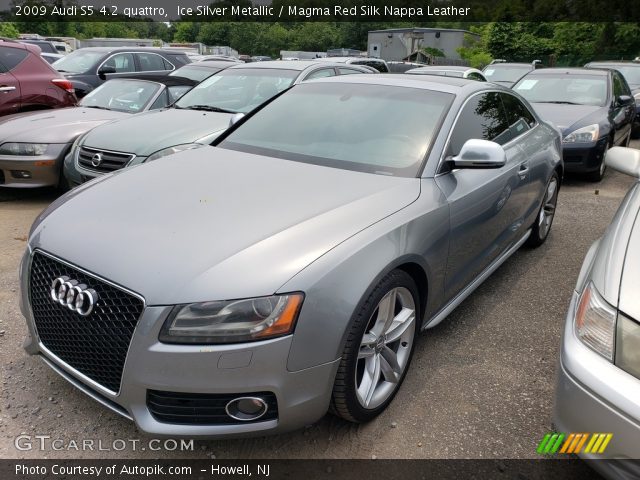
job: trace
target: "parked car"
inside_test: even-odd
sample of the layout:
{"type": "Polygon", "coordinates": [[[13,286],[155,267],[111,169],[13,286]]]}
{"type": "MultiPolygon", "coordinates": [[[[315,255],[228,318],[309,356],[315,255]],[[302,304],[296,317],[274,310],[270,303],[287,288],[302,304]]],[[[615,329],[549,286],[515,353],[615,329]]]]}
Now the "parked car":
{"type": "Polygon", "coordinates": [[[510,63],[505,62],[501,63],[493,63],[484,68],[482,72],[487,81],[497,83],[507,87],[511,87],[526,74],[535,70],[536,68],[536,64],[520,63],[510,63]]]}
{"type": "Polygon", "coordinates": [[[65,55],[58,54],[41,52],[40,54],[42,58],[46,60],[49,64],[52,64],[61,58],[65,55]]]}
{"type": "Polygon", "coordinates": [[[415,75],[436,75],[463,78],[479,81],[486,81],[486,79],[480,70],[465,66],[422,66],[424,67],[415,68],[408,70],[404,73],[415,75]]]}
{"type": "Polygon", "coordinates": [[[44,40],[28,39],[24,39],[20,40],[17,40],[21,43],[35,45],[39,47],[42,53],[56,54],[60,54],[60,53],[53,42],[44,40]]]}
{"type": "Polygon", "coordinates": [[[604,159],[607,149],[616,145],[628,145],[635,116],[635,103],[628,85],[620,73],[614,70],[593,70],[581,68],[550,68],[530,72],[512,88],[527,99],[542,118],[555,125],[561,130],[563,138],[564,161],[567,172],[585,173],[591,181],[600,181],[605,173],[606,166],[604,159]]]}
{"type": "Polygon", "coordinates": [[[549,236],[562,174],[561,144],[558,130],[539,119],[522,98],[504,87],[456,78],[389,75],[348,75],[297,84],[236,124],[214,143],[97,179],[70,192],[41,214],[33,225],[21,267],[22,308],[30,332],[24,348],[40,356],[67,380],[151,434],[212,437],[283,432],[316,422],[330,408],[339,416],[354,423],[372,420],[390,404],[406,374],[419,332],[439,323],[521,245],[540,246],[549,236]],[[79,236],[77,218],[85,219],[79,236]]]}
{"type": "Polygon", "coordinates": [[[636,114],[631,135],[634,139],[640,138],[640,63],[634,62],[623,62],[607,61],[605,62],[591,62],[585,65],[585,68],[608,68],[617,70],[624,78],[629,86],[633,95],[636,105],[636,114]]]}
{"type": "Polygon", "coordinates": [[[253,62],[272,61],[273,59],[271,57],[267,56],[252,56],[251,59],[252,63],[253,62]]]}
{"type": "MultiPolygon", "coordinates": [[[[630,189],[603,236],[592,245],[586,256],[572,297],[564,328],[555,397],[554,422],[559,432],[613,432],[604,452],[581,450],[579,456],[586,459],[599,459],[589,464],[607,478],[640,478],[640,467],[637,462],[610,461],[614,459],[640,459],[640,390],[640,305],[638,298],[640,255],[640,226],[636,220],[640,209],[640,185],[637,181],[630,189]]],[[[614,147],[607,152],[606,162],[610,167],[640,179],[640,150],[614,147]]]]}
{"type": "Polygon", "coordinates": [[[41,56],[39,47],[14,41],[0,39],[0,116],[25,111],[57,108],[75,105],[77,101],[72,84],[60,74],[53,69],[41,56]]]}
{"type": "Polygon", "coordinates": [[[324,57],[316,59],[320,61],[325,61],[333,63],[343,63],[355,65],[362,65],[371,67],[376,69],[381,73],[389,73],[390,70],[387,64],[384,60],[378,58],[366,57],[324,57]]]}
{"type": "Polygon", "coordinates": [[[53,64],[54,68],[65,75],[67,79],[71,80],[79,98],[109,79],[138,72],[162,76],[167,74],[181,66],[191,62],[183,51],[143,47],[90,47],[76,50],[53,64]]]}
{"type": "MultiPolygon", "coordinates": [[[[7,116],[0,119],[0,187],[27,188],[50,186],[58,186],[65,190],[68,186],[62,174],[63,159],[77,138],[98,125],[147,110],[166,107],[195,85],[195,82],[180,77],[156,77],[156,81],[125,79],[112,79],[91,92],[81,100],[79,106],[43,112],[33,112],[7,116]]],[[[103,162],[108,163],[108,157],[103,162]]],[[[97,159],[90,159],[95,163],[97,159]]]]}
{"type": "Polygon", "coordinates": [[[244,63],[243,61],[236,57],[234,57],[226,55],[205,55],[198,61],[201,62],[208,62],[212,61],[217,62],[223,61],[227,62],[240,63],[244,63]]]}
{"type": "Polygon", "coordinates": [[[65,162],[65,176],[73,186],[100,175],[125,167],[146,162],[187,149],[210,143],[228,127],[235,116],[248,113],[269,99],[296,83],[311,79],[350,73],[368,73],[364,67],[335,64],[313,61],[272,61],[233,65],[204,81],[168,109],[126,119],[96,128],[80,140],[65,162]],[[98,153],[108,155],[113,161],[96,166],[90,163],[91,158],[98,153]]]}
{"type": "Polygon", "coordinates": [[[169,76],[178,76],[191,79],[199,83],[219,72],[234,65],[234,63],[222,61],[204,61],[200,62],[197,62],[185,65],[169,73],[169,76]]]}
{"type": "Polygon", "coordinates": [[[408,71],[413,69],[418,68],[425,66],[424,64],[411,62],[394,61],[386,62],[390,73],[404,73],[408,71]]]}

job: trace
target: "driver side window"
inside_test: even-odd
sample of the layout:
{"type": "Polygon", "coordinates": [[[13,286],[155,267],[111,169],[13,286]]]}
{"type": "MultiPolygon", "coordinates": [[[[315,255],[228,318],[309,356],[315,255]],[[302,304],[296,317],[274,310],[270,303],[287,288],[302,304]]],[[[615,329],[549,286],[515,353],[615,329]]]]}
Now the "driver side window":
{"type": "Polygon", "coordinates": [[[503,145],[513,138],[509,128],[509,123],[500,94],[494,91],[482,94],[476,95],[469,100],[463,108],[452,133],[447,151],[447,156],[454,156],[458,154],[466,141],[470,139],[483,139],[503,145]]]}
{"type": "Polygon", "coordinates": [[[115,69],[116,73],[120,73],[135,72],[134,59],[133,54],[127,53],[121,53],[113,56],[107,60],[104,64],[104,66],[110,66],[115,69]]]}

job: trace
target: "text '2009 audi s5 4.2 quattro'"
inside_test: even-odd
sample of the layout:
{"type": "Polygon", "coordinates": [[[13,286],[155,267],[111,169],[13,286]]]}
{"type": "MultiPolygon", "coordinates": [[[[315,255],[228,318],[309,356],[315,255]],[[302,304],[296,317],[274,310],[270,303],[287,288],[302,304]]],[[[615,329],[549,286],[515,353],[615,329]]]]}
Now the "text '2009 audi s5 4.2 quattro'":
{"type": "Polygon", "coordinates": [[[329,410],[348,420],[360,423],[374,418],[390,404],[407,371],[419,332],[440,322],[521,245],[542,245],[550,232],[562,173],[561,142],[558,131],[538,118],[526,101],[505,87],[457,78],[366,74],[323,79],[296,85],[235,124],[212,145],[189,150],[88,182],[57,200],[35,220],[21,266],[22,308],[31,334],[25,345],[75,386],[151,434],[213,437],[281,432],[304,426],[321,418],[329,410]]]}

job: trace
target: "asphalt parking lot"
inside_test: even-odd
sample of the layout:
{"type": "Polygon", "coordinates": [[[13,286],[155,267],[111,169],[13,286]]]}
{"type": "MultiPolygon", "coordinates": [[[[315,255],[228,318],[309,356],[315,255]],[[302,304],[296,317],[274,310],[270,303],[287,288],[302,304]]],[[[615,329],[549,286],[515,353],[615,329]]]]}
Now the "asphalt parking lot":
{"type": "MultiPolygon", "coordinates": [[[[538,441],[551,429],[554,382],[562,325],[574,283],[589,245],[603,233],[633,179],[609,170],[603,182],[595,184],[572,178],[566,179],[559,197],[557,213],[549,240],[538,250],[521,250],[508,261],[443,323],[422,335],[405,382],[393,403],[377,420],[365,425],[352,425],[329,415],[303,430],[278,436],[222,441],[196,441],[194,451],[157,451],[128,449],[117,453],[117,458],[408,458],[535,458],[538,441]]],[[[0,404],[0,458],[114,458],[114,451],[40,450],[18,451],[13,443],[18,434],[45,435],[66,440],[96,439],[108,444],[115,439],[148,439],[140,434],[132,423],[103,408],[55,374],[38,358],[28,357],[21,348],[26,329],[18,305],[17,269],[31,222],[56,196],[52,191],[0,191],[0,354],[2,390],[0,404]]],[[[631,145],[640,148],[640,141],[631,145]]]]}

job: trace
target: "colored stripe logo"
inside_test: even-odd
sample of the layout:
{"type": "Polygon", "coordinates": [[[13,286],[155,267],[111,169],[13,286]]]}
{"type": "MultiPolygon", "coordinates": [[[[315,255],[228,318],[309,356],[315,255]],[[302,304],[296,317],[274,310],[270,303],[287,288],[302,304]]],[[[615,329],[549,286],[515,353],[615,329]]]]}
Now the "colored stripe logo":
{"type": "Polygon", "coordinates": [[[613,435],[610,433],[573,433],[567,434],[566,433],[547,433],[537,447],[537,453],[543,455],[564,454],[576,454],[583,453],[600,454],[604,453],[613,435]]]}

